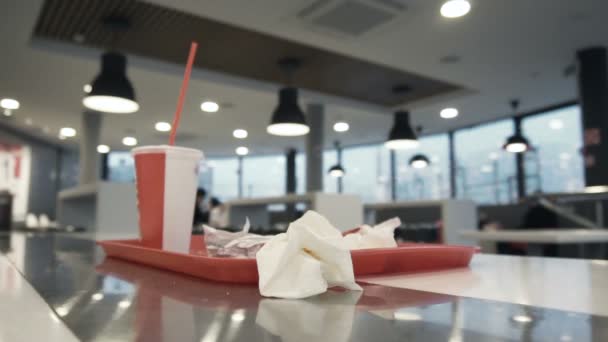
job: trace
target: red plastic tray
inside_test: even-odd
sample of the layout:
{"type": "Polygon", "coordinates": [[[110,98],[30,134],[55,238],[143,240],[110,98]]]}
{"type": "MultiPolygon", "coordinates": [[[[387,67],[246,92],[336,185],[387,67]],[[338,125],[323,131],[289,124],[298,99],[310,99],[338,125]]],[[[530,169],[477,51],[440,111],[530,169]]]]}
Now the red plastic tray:
{"type": "MultiPolygon", "coordinates": [[[[99,245],[103,248],[107,256],[121,259],[214,281],[237,283],[258,283],[257,267],[255,259],[220,258],[207,256],[204,240],[203,236],[193,236],[190,249],[190,254],[175,253],[145,246],[138,240],[118,240],[98,241],[99,245]]],[[[396,248],[387,248],[356,250],[351,252],[353,262],[355,277],[379,274],[422,272],[442,269],[467,267],[477,249],[476,247],[426,244],[401,244],[396,248]]]]}

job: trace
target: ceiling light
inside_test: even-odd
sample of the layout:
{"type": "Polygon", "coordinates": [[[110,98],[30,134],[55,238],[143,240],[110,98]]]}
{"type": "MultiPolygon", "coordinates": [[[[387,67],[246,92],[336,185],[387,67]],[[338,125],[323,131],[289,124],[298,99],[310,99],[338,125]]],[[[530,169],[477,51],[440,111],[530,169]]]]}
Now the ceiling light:
{"type": "Polygon", "coordinates": [[[331,167],[328,172],[329,175],[336,178],[340,178],[344,176],[345,176],[345,171],[343,167],[339,164],[338,164],[331,167]]]}
{"type": "Polygon", "coordinates": [[[340,121],[341,122],[336,122],[333,126],[334,131],[339,132],[344,132],[348,131],[350,127],[348,123],[340,121]]]}
{"type": "Polygon", "coordinates": [[[550,120],[549,125],[550,128],[554,130],[559,130],[563,128],[564,126],[564,124],[562,120],[556,119],[552,119],[554,120],[550,120]]]}
{"type": "Polygon", "coordinates": [[[455,108],[444,108],[446,109],[442,109],[440,113],[440,117],[446,119],[450,119],[455,118],[459,115],[459,111],[455,108]]]}
{"type": "Polygon", "coordinates": [[[454,18],[461,17],[465,15],[470,12],[471,6],[468,0],[449,0],[444,3],[441,7],[440,12],[443,17],[450,18],[454,18]]]}
{"type": "Polygon", "coordinates": [[[110,147],[107,145],[101,144],[97,146],[97,152],[103,154],[109,153],[110,151],[110,147]]]}
{"type": "Polygon", "coordinates": [[[5,99],[0,100],[0,107],[1,107],[8,110],[15,110],[19,109],[20,105],[20,104],[17,100],[8,98],[3,98],[5,99]]]}
{"type": "Polygon", "coordinates": [[[244,156],[248,154],[249,153],[249,149],[247,147],[241,146],[239,147],[237,147],[235,151],[237,155],[242,156],[244,156]]]}
{"type": "Polygon", "coordinates": [[[167,122],[157,122],[155,125],[155,129],[160,132],[167,132],[171,130],[171,124],[167,122]]]}
{"type": "Polygon", "coordinates": [[[608,192],[608,186],[606,185],[596,185],[592,186],[586,186],[584,192],[587,193],[599,193],[608,192]]]}
{"type": "Polygon", "coordinates": [[[529,143],[526,138],[520,135],[519,133],[508,138],[507,141],[504,146],[504,149],[509,152],[514,153],[520,153],[525,152],[530,148],[529,143]]]}
{"type": "Polygon", "coordinates": [[[68,127],[64,127],[60,129],[60,136],[66,137],[72,137],[76,136],[76,131],[74,128],[68,127]]]}
{"type": "Polygon", "coordinates": [[[83,102],[84,106],[97,111],[109,113],[131,113],[139,110],[139,105],[135,99],[135,93],[131,84],[126,75],[126,57],[122,54],[111,52],[107,52],[102,55],[101,71],[92,83],[90,92],[84,97],[83,102]]]}
{"type": "Polygon", "coordinates": [[[515,134],[508,138],[506,142],[503,146],[503,149],[509,152],[514,153],[522,153],[527,151],[530,149],[530,145],[527,139],[523,135],[521,131],[521,118],[517,117],[517,109],[520,102],[516,99],[510,102],[511,107],[513,111],[514,120],[515,124],[515,134]]]}
{"type": "Polygon", "coordinates": [[[248,133],[247,130],[241,129],[235,129],[233,132],[233,137],[237,138],[238,139],[244,139],[248,137],[248,133]]]}
{"type": "Polygon", "coordinates": [[[288,88],[282,88],[279,93],[279,103],[273,114],[270,125],[266,127],[269,134],[280,136],[299,136],[308,134],[310,129],[306,122],[304,114],[298,105],[298,96],[296,88],[286,87],[288,88]]]}
{"type": "Polygon", "coordinates": [[[103,299],[104,297],[105,296],[101,293],[96,293],[92,295],[92,299],[95,301],[99,301],[103,299]]]}
{"type": "Polygon", "coordinates": [[[31,126],[33,124],[33,120],[30,118],[26,118],[25,120],[25,124],[29,126],[31,126]]]}
{"type": "Polygon", "coordinates": [[[83,87],[83,91],[86,93],[90,93],[92,90],[92,86],[89,84],[85,84],[83,87]]]}
{"type": "Polygon", "coordinates": [[[122,139],[122,143],[127,146],[134,146],[138,143],[136,138],[135,137],[127,136],[122,139]]]}
{"type": "Polygon", "coordinates": [[[409,165],[414,168],[417,169],[421,169],[425,168],[430,164],[429,159],[425,156],[421,154],[415,154],[409,161],[409,165]]]}
{"type": "Polygon", "coordinates": [[[210,101],[205,101],[201,103],[201,110],[205,112],[214,113],[218,111],[219,110],[219,106],[216,102],[210,101]]]}
{"type": "Polygon", "coordinates": [[[394,115],[394,124],[389,134],[388,140],[385,142],[385,146],[390,149],[410,149],[417,148],[419,145],[416,135],[410,125],[409,120],[409,112],[405,111],[397,111],[394,115]]]}
{"type": "Polygon", "coordinates": [[[516,315],[511,317],[512,320],[521,323],[529,323],[533,321],[532,317],[525,315],[516,315]]]}

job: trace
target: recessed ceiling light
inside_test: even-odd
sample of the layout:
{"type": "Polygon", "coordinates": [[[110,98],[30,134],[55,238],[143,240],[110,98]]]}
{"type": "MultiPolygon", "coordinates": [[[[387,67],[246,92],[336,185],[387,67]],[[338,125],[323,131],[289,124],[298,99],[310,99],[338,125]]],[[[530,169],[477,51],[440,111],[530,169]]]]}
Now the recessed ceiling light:
{"type": "Polygon", "coordinates": [[[219,106],[216,102],[210,101],[206,101],[201,103],[201,110],[205,112],[213,113],[218,111],[219,110],[219,106]]]}
{"type": "Polygon", "coordinates": [[[157,122],[155,125],[155,129],[158,131],[163,132],[167,132],[171,130],[171,124],[166,122],[157,122]]]}
{"type": "Polygon", "coordinates": [[[29,126],[31,126],[33,124],[33,120],[30,118],[26,118],[25,120],[25,124],[29,126]]]}
{"type": "Polygon", "coordinates": [[[74,128],[68,127],[64,127],[60,129],[60,136],[67,137],[72,137],[76,136],[76,131],[74,128]]]}
{"type": "Polygon", "coordinates": [[[107,145],[101,144],[97,146],[97,152],[103,154],[109,153],[110,151],[110,147],[107,145]]]}
{"type": "Polygon", "coordinates": [[[0,107],[5,108],[3,109],[14,110],[19,109],[20,105],[20,104],[17,100],[9,98],[5,98],[1,100],[0,101],[0,107]]]}
{"type": "Polygon", "coordinates": [[[133,146],[137,145],[137,140],[135,137],[127,136],[122,139],[122,143],[127,146],[133,146]]]}
{"type": "Polygon", "coordinates": [[[445,108],[440,111],[440,117],[445,119],[449,119],[456,118],[459,114],[459,113],[458,109],[454,108],[445,108]]]}
{"type": "Polygon", "coordinates": [[[249,149],[247,147],[241,146],[236,148],[236,154],[240,156],[244,156],[248,154],[249,153],[249,149]]]}
{"type": "Polygon", "coordinates": [[[89,84],[85,84],[83,87],[83,91],[86,93],[90,93],[92,89],[92,86],[89,84]]]}
{"type": "Polygon", "coordinates": [[[550,120],[549,125],[550,128],[554,130],[559,130],[563,128],[564,126],[564,124],[562,120],[558,119],[552,119],[554,120],[550,120]]]}
{"type": "Polygon", "coordinates": [[[470,12],[471,6],[468,0],[449,0],[444,3],[441,8],[440,12],[443,17],[450,18],[454,18],[461,17],[465,15],[470,12]]]}
{"type": "Polygon", "coordinates": [[[237,138],[238,139],[244,139],[248,137],[248,133],[247,130],[241,129],[235,129],[233,132],[233,137],[237,138]]]}
{"type": "Polygon", "coordinates": [[[336,122],[333,126],[334,131],[339,132],[344,132],[348,131],[350,127],[348,123],[340,121],[341,122],[336,122]]]}

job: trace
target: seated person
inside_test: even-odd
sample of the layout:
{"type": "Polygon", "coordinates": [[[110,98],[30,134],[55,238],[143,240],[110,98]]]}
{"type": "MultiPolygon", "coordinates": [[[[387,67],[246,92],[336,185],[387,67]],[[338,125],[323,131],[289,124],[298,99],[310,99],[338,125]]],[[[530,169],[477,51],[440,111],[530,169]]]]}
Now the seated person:
{"type": "Polygon", "coordinates": [[[205,202],[206,194],[206,190],[200,187],[197,191],[196,196],[194,212],[193,225],[205,224],[209,223],[209,212],[207,207],[207,203],[205,202]]]}
{"type": "Polygon", "coordinates": [[[209,215],[209,223],[211,227],[218,228],[225,228],[229,226],[228,218],[228,214],[226,206],[218,199],[213,196],[210,201],[210,207],[211,207],[209,215]]]}

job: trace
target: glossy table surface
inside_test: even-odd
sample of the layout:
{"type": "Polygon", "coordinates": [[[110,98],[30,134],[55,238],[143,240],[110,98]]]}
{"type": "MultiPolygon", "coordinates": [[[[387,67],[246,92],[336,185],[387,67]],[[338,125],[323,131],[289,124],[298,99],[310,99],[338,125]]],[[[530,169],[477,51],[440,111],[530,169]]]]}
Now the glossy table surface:
{"type": "Polygon", "coordinates": [[[599,308],[604,306],[608,289],[602,279],[608,268],[608,263],[561,259],[523,258],[477,255],[469,269],[365,279],[364,292],[329,291],[325,294],[304,300],[285,300],[260,297],[256,287],[215,283],[105,257],[93,240],[64,234],[42,233],[14,233],[0,236],[0,310],[0,341],[92,341],[339,341],[583,341],[608,341],[608,314],[592,305],[553,305],[554,298],[538,302],[524,298],[519,301],[512,299],[526,293],[531,297],[537,296],[544,287],[558,286],[547,282],[538,282],[544,273],[557,276],[556,264],[563,263],[562,277],[572,277],[565,284],[583,283],[562,294],[568,303],[595,302],[599,308]],[[517,294],[496,298],[494,294],[501,283],[501,277],[507,278],[501,292],[517,294]],[[530,278],[534,272],[541,275],[530,278]]]}

